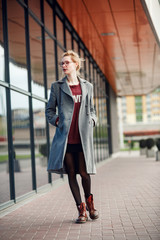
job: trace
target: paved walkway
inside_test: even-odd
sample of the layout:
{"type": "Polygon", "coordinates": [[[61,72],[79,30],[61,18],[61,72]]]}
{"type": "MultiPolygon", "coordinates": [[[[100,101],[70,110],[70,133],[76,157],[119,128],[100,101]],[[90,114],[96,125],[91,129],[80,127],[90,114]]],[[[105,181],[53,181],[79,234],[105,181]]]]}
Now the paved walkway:
{"type": "Polygon", "coordinates": [[[85,224],[75,224],[74,222],[77,216],[77,212],[68,185],[67,181],[44,194],[36,197],[29,202],[19,207],[6,215],[1,217],[0,222],[0,240],[7,240],[11,239],[18,240],[43,239],[48,240],[52,239],[63,240],[83,239],[84,240],[151,240],[160,240],[160,162],[156,162],[154,158],[147,158],[143,156],[136,156],[132,154],[123,154],[116,158],[104,162],[99,165],[97,171],[97,175],[92,176],[92,189],[95,199],[95,207],[100,211],[100,218],[95,221],[90,220],[85,224]]]}

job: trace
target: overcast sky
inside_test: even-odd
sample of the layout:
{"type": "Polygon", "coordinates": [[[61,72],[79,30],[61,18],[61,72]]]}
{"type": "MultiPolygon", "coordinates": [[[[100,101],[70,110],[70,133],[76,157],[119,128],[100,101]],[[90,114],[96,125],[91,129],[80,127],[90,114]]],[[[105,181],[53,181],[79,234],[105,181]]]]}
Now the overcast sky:
{"type": "MultiPolygon", "coordinates": [[[[17,87],[27,91],[27,70],[23,68],[13,65],[15,64],[10,63],[10,75],[11,83],[14,82],[14,85],[17,86],[17,87]]],[[[11,103],[12,109],[24,108],[28,108],[28,97],[22,94],[20,94],[14,91],[11,91],[11,98],[12,102],[11,103]]],[[[5,108],[6,110],[6,104],[4,87],[0,86],[0,114],[6,115],[5,108]]],[[[0,80],[4,81],[4,52],[2,47],[0,45],[0,80]]],[[[43,87],[38,85],[38,84],[33,83],[32,86],[33,88],[34,86],[34,92],[38,92],[38,95],[44,96],[43,90],[44,91],[43,87]]],[[[41,108],[42,110],[44,107],[44,103],[40,101],[36,100],[33,100],[33,107],[39,109],[41,108]]]]}

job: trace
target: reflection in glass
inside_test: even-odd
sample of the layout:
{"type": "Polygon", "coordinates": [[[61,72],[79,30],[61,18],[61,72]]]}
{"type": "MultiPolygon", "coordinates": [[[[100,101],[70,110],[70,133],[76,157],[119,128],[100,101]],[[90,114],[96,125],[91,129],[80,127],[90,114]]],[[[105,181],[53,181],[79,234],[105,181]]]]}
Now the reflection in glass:
{"type": "Polygon", "coordinates": [[[67,29],[66,31],[66,48],[67,50],[71,50],[72,48],[72,40],[71,35],[67,29]]]}
{"type": "Polygon", "coordinates": [[[64,42],[63,31],[63,25],[59,18],[57,16],[56,18],[56,23],[57,35],[57,39],[62,45],[63,46],[64,46],[64,42]]]}
{"type": "Polygon", "coordinates": [[[4,48],[2,47],[3,41],[3,31],[2,16],[2,1],[0,1],[0,80],[2,81],[6,80],[4,78],[4,48]]]}
{"type": "MultiPolygon", "coordinates": [[[[82,66],[80,71],[82,79],[83,78],[85,78],[85,74],[84,69],[85,62],[82,61],[82,66]]],[[[84,53],[82,49],[80,49],[80,56],[83,60],[84,58],[84,53]]]]}
{"type": "MultiPolygon", "coordinates": [[[[99,135],[98,133],[99,137],[99,147],[98,145],[99,152],[98,150],[99,154],[98,160],[100,161],[102,157],[101,155],[102,155],[101,141],[101,137],[102,123],[102,119],[101,121],[102,117],[101,102],[101,97],[100,93],[101,95],[100,88],[98,88],[98,101],[99,115],[99,121],[100,119],[99,124],[98,131],[99,135]]],[[[99,80],[99,77],[98,78],[99,80]]]]}
{"type": "Polygon", "coordinates": [[[108,157],[109,156],[108,147],[108,137],[107,122],[107,114],[106,103],[106,99],[105,95],[103,95],[102,102],[102,107],[103,115],[102,124],[103,128],[102,126],[103,139],[102,144],[103,142],[103,159],[108,157]]]}
{"type": "MultiPolygon", "coordinates": [[[[61,66],[60,68],[60,64],[58,64],[58,71],[59,79],[63,78],[65,76],[63,72],[61,66]]],[[[60,47],[57,47],[58,55],[58,62],[60,62],[62,57],[63,51],[60,47]]]]}
{"type": "Polygon", "coordinates": [[[41,29],[39,25],[30,17],[29,16],[30,40],[30,47],[31,65],[31,71],[32,83],[31,81],[32,87],[32,93],[41,97],[44,98],[44,82],[43,73],[42,54],[42,44],[41,29]]]}
{"type": "Polygon", "coordinates": [[[15,163],[15,185],[16,197],[24,194],[31,191],[32,189],[32,185],[31,164],[30,142],[30,127],[29,114],[29,110],[28,97],[19,93],[12,91],[11,92],[11,96],[12,118],[12,124],[13,140],[15,163]]]}
{"type": "Polygon", "coordinates": [[[25,68],[19,67],[12,63],[9,64],[10,72],[10,80],[11,84],[17,86],[19,88],[23,89],[27,91],[28,89],[28,83],[27,70],[25,68]]]}
{"type": "Polygon", "coordinates": [[[98,73],[97,74],[97,88],[98,104],[98,115],[99,123],[97,131],[98,129],[98,161],[102,160],[101,159],[101,119],[102,115],[101,108],[101,93],[99,85],[100,87],[100,77],[98,73]]]}
{"type": "Polygon", "coordinates": [[[46,61],[47,77],[47,89],[50,89],[51,85],[52,82],[56,81],[55,76],[55,55],[54,46],[54,42],[51,38],[50,40],[49,37],[46,33],[45,37],[46,35],[45,45],[46,43],[46,61]]]}
{"type": "MultiPolygon", "coordinates": [[[[90,63],[90,80],[92,84],[94,84],[93,73],[93,65],[94,64],[90,63]]],[[[95,92],[95,89],[94,90],[95,92]]]]}
{"type": "Polygon", "coordinates": [[[85,59],[86,71],[85,76],[86,74],[86,78],[89,82],[90,81],[89,70],[89,60],[87,56],[85,59]]]}
{"type": "Polygon", "coordinates": [[[8,164],[8,148],[7,129],[7,116],[6,101],[6,97],[5,90],[4,88],[0,86],[0,184],[0,204],[10,200],[9,180],[9,176],[8,169],[9,169],[8,164]]]}
{"type": "Polygon", "coordinates": [[[40,19],[40,1],[38,1],[28,0],[28,5],[29,7],[36,16],[40,19]]]}
{"type": "Polygon", "coordinates": [[[34,128],[35,145],[36,161],[36,171],[37,183],[37,187],[39,187],[43,185],[48,183],[47,164],[47,150],[46,131],[46,126],[45,109],[45,105],[43,102],[33,99],[33,108],[34,128]]]}
{"type": "Polygon", "coordinates": [[[73,41],[74,51],[78,53],[78,48],[79,50],[78,45],[78,44],[75,40],[73,41]]]}
{"type": "Polygon", "coordinates": [[[53,34],[53,11],[49,5],[45,0],[44,3],[44,18],[45,26],[50,32],[51,33],[53,34]]]}
{"type": "Polygon", "coordinates": [[[27,91],[28,89],[28,82],[26,66],[26,55],[25,36],[25,32],[24,13],[24,9],[16,2],[18,1],[10,1],[8,0],[8,28],[9,48],[9,56],[10,62],[9,66],[10,72],[10,83],[15,86],[22,89],[27,91]]]}
{"type": "Polygon", "coordinates": [[[5,75],[4,74],[4,47],[3,49],[0,45],[0,67],[1,65],[0,70],[0,80],[2,81],[6,80],[4,78],[5,75]]]}
{"type": "Polygon", "coordinates": [[[99,160],[99,126],[100,122],[99,115],[99,103],[98,94],[97,79],[97,74],[96,69],[93,68],[94,72],[94,95],[95,99],[94,104],[96,109],[97,119],[97,123],[95,129],[96,140],[95,145],[95,152],[96,162],[100,161],[99,160]]]}

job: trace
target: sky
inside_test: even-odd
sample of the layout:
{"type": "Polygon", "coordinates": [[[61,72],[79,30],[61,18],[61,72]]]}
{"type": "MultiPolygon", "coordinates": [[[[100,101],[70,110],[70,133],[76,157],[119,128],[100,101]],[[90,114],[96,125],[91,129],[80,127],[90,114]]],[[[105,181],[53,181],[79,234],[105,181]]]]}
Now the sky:
{"type": "MultiPolygon", "coordinates": [[[[14,83],[15,86],[24,90],[27,91],[28,86],[27,81],[28,81],[27,76],[27,70],[23,68],[16,66],[12,63],[11,62],[9,66],[10,70],[10,81],[12,85],[14,83]]],[[[12,109],[16,109],[21,108],[27,109],[28,107],[28,97],[15,91],[11,91],[11,105],[12,109]]],[[[0,115],[6,115],[6,106],[5,92],[3,87],[1,85],[0,88],[0,115]]],[[[4,81],[4,51],[2,47],[0,45],[0,80],[4,81]]],[[[34,92],[38,92],[38,96],[44,96],[44,88],[41,86],[37,84],[35,84],[32,80],[32,88],[34,88],[34,92]]],[[[36,100],[33,100],[33,104],[34,108],[40,109],[44,108],[44,103],[40,101],[36,100]]]]}

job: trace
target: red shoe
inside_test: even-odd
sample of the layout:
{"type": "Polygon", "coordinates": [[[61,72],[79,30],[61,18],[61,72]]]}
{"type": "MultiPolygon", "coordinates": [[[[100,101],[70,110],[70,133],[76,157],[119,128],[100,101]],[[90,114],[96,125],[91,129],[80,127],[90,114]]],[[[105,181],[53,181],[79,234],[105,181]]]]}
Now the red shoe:
{"type": "Polygon", "coordinates": [[[77,219],[76,218],[76,223],[86,223],[87,219],[88,221],[88,215],[87,217],[86,210],[85,203],[82,202],[81,205],[80,205],[76,208],[78,208],[79,215],[77,219]]]}
{"type": "Polygon", "coordinates": [[[98,219],[99,217],[99,213],[98,212],[94,207],[93,195],[91,194],[88,198],[87,200],[86,198],[87,211],[88,209],[90,218],[94,220],[94,219],[98,219]]]}

